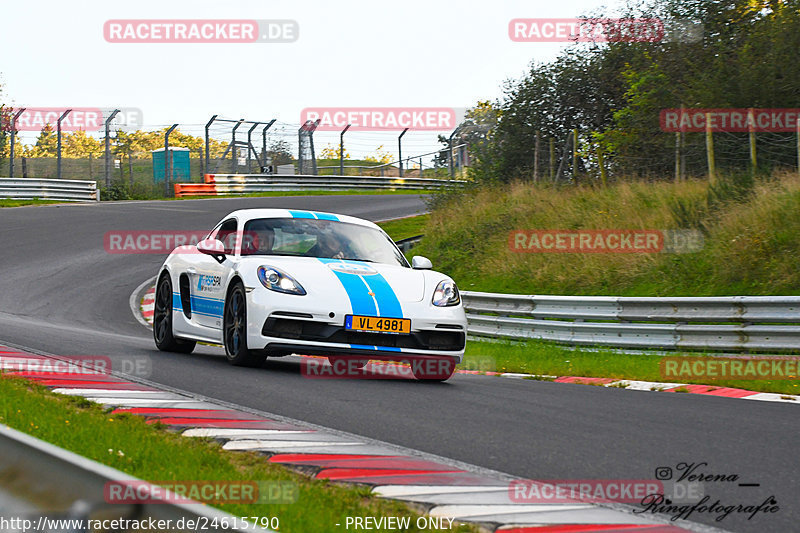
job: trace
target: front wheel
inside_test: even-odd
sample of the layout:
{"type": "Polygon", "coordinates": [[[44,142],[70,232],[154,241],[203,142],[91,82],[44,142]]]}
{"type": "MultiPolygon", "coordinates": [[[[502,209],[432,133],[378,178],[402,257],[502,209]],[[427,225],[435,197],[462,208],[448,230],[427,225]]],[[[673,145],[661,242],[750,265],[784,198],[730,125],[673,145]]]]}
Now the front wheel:
{"type": "Polygon", "coordinates": [[[228,293],[225,304],[223,323],[223,339],[227,360],[232,364],[238,366],[258,366],[266,359],[265,354],[247,348],[247,315],[245,290],[241,282],[237,281],[233,284],[228,293]]]}
{"type": "Polygon", "coordinates": [[[172,325],[172,303],[173,293],[169,274],[164,274],[159,281],[156,292],[153,319],[153,333],[155,343],[159,350],[163,351],[183,353],[191,353],[194,349],[196,345],[195,341],[182,340],[174,337],[172,325]]]}

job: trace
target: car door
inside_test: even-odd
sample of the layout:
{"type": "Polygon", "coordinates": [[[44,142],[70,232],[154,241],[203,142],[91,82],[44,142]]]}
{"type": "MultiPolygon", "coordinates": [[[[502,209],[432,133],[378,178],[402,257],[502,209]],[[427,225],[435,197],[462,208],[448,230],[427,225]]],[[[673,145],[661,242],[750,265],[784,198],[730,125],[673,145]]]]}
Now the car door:
{"type": "MultiPolygon", "coordinates": [[[[198,253],[197,260],[187,273],[189,275],[190,285],[192,320],[199,325],[216,329],[221,329],[225,295],[225,285],[229,268],[227,259],[221,263],[212,256],[198,253]]],[[[237,221],[234,217],[223,222],[210,236],[224,242],[226,257],[234,254],[237,232],[237,221]]]]}

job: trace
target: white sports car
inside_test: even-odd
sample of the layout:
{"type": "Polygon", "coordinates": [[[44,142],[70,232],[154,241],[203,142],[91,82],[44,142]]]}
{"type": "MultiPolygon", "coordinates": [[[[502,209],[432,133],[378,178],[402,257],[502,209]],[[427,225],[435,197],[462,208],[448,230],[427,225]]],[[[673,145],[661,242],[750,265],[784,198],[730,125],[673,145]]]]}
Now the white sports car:
{"type": "Polygon", "coordinates": [[[176,247],[161,267],[157,279],[153,328],[155,343],[160,350],[190,353],[198,341],[222,344],[231,364],[251,366],[260,364],[268,356],[281,356],[294,353],[327,356],[332,363],[342,358],[359,367],[374,359],[410,362],[416,378],[441,381],[450,377],[464,354],[467,322],[458,289],[452,279],[433,270],[430,260],[414,256],[411,266],[391,238],[374,223],[353,217],[327,213],[278,209],[247,209],[229,213],[198,245],[176,247]]]}

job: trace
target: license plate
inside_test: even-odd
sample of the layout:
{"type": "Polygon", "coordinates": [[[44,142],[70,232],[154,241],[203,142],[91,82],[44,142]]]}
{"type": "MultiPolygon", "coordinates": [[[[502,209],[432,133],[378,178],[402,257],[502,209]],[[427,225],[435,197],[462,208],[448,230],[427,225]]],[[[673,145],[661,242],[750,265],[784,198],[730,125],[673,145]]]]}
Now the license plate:
{"type": "Polygon", "coordinates": [[[411,327],[411,319],[376,317],[353,315],[346,315],[345,322],[345,329],[349,330],[401,334],[406,334],[410,333],[411,327]]]}

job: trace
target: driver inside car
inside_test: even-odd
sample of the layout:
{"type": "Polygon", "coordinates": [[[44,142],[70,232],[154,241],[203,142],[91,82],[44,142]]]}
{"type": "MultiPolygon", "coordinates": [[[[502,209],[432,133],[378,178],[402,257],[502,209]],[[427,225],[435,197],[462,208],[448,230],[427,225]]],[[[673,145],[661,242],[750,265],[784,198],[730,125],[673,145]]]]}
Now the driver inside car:
{"type": "Polygon", "coordinates": [[[250,226],[245,233],[242,246],[242,255],[267,255],[271,253],[274,242],[274,229],[265,224],[250,226]]]}

